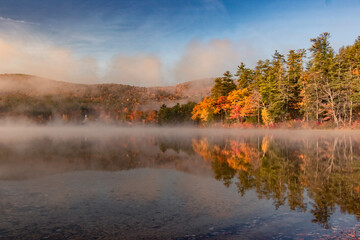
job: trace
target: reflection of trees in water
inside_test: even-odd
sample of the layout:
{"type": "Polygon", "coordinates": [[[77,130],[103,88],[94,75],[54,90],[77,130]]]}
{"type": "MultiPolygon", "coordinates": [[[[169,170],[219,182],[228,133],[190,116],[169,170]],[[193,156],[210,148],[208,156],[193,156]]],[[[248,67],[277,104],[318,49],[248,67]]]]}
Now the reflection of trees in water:
{"type": "Polygon", "coordinates": [[[22,179],[62,172],[81,170],[106,170],[115,171],[146,167],[165,167],[193,173],[203,173],[212,169],[216,179],[222,181],[227,187],[233,183],[237,186],[239,193],[243,195],[249,190],[253,189],[257,192],[258,198],[272,199],[276,208],[286,204],[293,210],[302,212],[308,211],[314,215],[313,221],[328,229],[330,217],[334,212],[336,205],[340,208],[342,212],[352,214],[360,219],[360,151],[359,147],[360,139],[352,136],[338,136],[326,138],[314,137],[303,137],[295,140],[287,138],[260,135],[237,138],[233,137],[226,139],[216,136],[198,137],[182,136],[169,136],[165,134],[150,136],[121,136],[110,138],[41,138],[22,143],[0,142],[0,164],[2,169],[9,169],[0,173],[0,179],[22,179]],[[310,204],[303,198],[306,194],[311,200],[310,204]],[[23,165],[25,170],[20,171],[23,165]]]}
{"type": "Polygon", "coordinates": [[[192,146],[191,141],[187,141],[190,139],[183,139],[173,135],[162,135],[154,138],[154,140],[155,144],[159,146],[159,147],[162,152],[165,152],[170,149],[176,152],[176,153],[180,153],[180,151],[182,151],[189,155],[194,155],[195,153],[192,146]]]}
{"type": "Polygon", "coordinates": [[[220,143],[207,138],[193,140],[194,151],[201,155],[207,161],[212,161],[212,166],[216,179],[223,181],[225,186],[229,186],[234,181],[241,196],[248,190],[255,189],[259,198],[272,199],[276,208],[287,203],[292,210],[305,211],[309,208],[314,217],[313,221],[328,229],[330,217],[334,212],[336,204],[345,213],[354,214],[359,220],[360,216],[360,150],[354,146],[359,146],[359,140],[349,136],[341,136],[326,138],[301,138],[297,140],[290,140],[286,138],[277,138],[269,136],[258,136],[238,139],[232,138],[220,143]],[[304,200],[305,191],[312,200],[309,207],[304,200]]]}
{"type": "Polygon", "coordinates": [[[29,141],[19,142],[0,142],[0,167],[9,170],[0,172],[0,179],[17,180],[32,178],[57,173],[84,170],[116,171],[150,167],[157,167],[174,168],[180,171],[196,171],[206,168],[210,174],[211,168],[203,165],[211,165],[205,162],[193,151],[191,139],[187,139],[162,135],[154,136],[124,136],[98,138],[86,137],[67,138],[55,137],[34,138],[29,141]]]}
{"type": "Polygon", "coordinates": [[[180,157],[175,153],[164,153],[160,151],[159,146],[160,144],[155,137],[145,137],[122,136],[111,138],[63,138],[46,138],[32,139],[31,141],[18,143],[0,143],[0,166],[8,167],[10,172],[0,175],[0,179],[20,179],[36,177],[37,171],[41,171],[40,175],[46,175],[58,172],[63,172],[81,170],[96,170],[117,171],[145,167],[160,166],[165,163],[170,163],[179,160],[180,157]],[[20,169],[25,167],[26,171],[20,169]],[[22,176],[23,173],[28,176],[22,176]]]}

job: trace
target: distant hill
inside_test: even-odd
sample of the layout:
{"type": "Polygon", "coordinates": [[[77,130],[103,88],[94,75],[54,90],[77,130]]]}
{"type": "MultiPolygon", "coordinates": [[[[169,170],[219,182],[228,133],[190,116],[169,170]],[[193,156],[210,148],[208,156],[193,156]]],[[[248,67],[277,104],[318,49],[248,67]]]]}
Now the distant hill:
{"type": "Polygon", "coordinates": [[[89,115],[94,114],[96,119],[102,115],[109,116],[116,119],[121,118],[135,111],[143,111],[148,112],[154,110],[158,110],[163,103],[170,106],[180,103],[185,103],[189,101],[199,102],[203,98],[209,94],[214,83],[214,79],[205,79],[186,82],[172,86],[162,87],[141,87],[118,84],[78,84],[52,80],[30,75],[20,74],[0,74],[0,116],[19,116],[23,115],[32,116],[42,115],[43,119],[55,114],[71,118],[75,115],[79,115],[75,118],[81,119],[81,116],[85,114],[89,115]]]}
{"type": "Polygon", "coordinates": [[[114,91],[118,90],[131,88],[133,90],[138,91],[143,93],[145,88],[149,94],[165,92],[169,94],[177,96],[177,98],[186,99],[197,101],[201,100],[204,96],[208,95],[214,83],[214,79],[211,78],[196,80],[165,87],[151,87],[147,88],[120,84],[79,84],[48,79],[30,75],[20,74],[0,74],[0,94],[9,93],[21,93],[31,95],[44,95],[67,94],[84,94],[86,91],[100,89],[103,87],[111,87],[114,91]]]}
{"type": "Polygon", "coordinates": [[[32,95],[60,94],[64,93],[77,92],[84,90],[86,87],[86,85],[69,83],[68,82],[64,82],[52,80],[30,75],[20,74],[0,74],[0,94],[9,93],[15,93],[15,92],[32,95]]]}

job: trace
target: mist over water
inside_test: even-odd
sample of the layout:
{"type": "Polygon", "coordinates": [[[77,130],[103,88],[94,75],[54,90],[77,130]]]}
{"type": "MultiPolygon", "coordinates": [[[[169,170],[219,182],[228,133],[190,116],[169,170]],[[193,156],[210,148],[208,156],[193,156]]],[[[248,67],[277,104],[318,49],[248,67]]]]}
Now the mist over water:
{"type": "Polygon", "coordinates": [[[357,131],[244,130],[225,129],[124,127],[98,125],[68,126],[55,125],[49,126],[13,125],[9,124],[0,127],[0,237],[19,239],[27,238],[34,239],[82,239],[92,237],[106,239],[177,239],[288,238],[316,239],[327,235],[337,237],[340,233],[357,225],[360,217],[360,138],[357,131]]]}

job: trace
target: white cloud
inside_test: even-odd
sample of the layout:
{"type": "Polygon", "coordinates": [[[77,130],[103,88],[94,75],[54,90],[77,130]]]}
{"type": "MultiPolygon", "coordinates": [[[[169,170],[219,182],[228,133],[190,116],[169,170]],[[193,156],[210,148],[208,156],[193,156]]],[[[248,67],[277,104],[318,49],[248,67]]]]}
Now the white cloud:
{"type": "Polygon", "coordinates": [[[106,71],[106,75],[104,80],[107,82],[111,82],[131,85],[142,86],[157,86],[163,83],[163,72],[162,64],[160,60],[157,56],[151,55],[138,55],[133,57],[121,55],[117,55],[117,56],[113,58],[106,71]]]}

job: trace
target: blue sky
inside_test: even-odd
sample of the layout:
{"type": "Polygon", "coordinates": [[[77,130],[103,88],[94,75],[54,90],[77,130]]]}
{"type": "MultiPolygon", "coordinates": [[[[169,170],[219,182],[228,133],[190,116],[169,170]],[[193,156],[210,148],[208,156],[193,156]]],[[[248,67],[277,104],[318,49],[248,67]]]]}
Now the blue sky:
{"type": "Polygon", "coordinates": [[[112,82],[146,86],[153,85],[165,85],[205,77],[215,77],[226,70],[234,71],[240,60],[253,67],[258,59],[270,58],[275,49],[285,53],[291,49],[310,48],[310,39],[325,31],[330,32],[332,45],[336,49],[343,45],[352,44],[360,32],[360,0],[287,0],[264,1],[260,0],[150,0],[144,1],[64,0],[60,1],[48,0],[0,0],[0,39],[3,46],[0,50],[4,52],[8,59],[3,67],[0,67],[0,72],[24,72],[67,81],[84,82],[112,82]],[[71,71],[53,67],[60,64],[64,69],[71,65],[71,71]]]}

